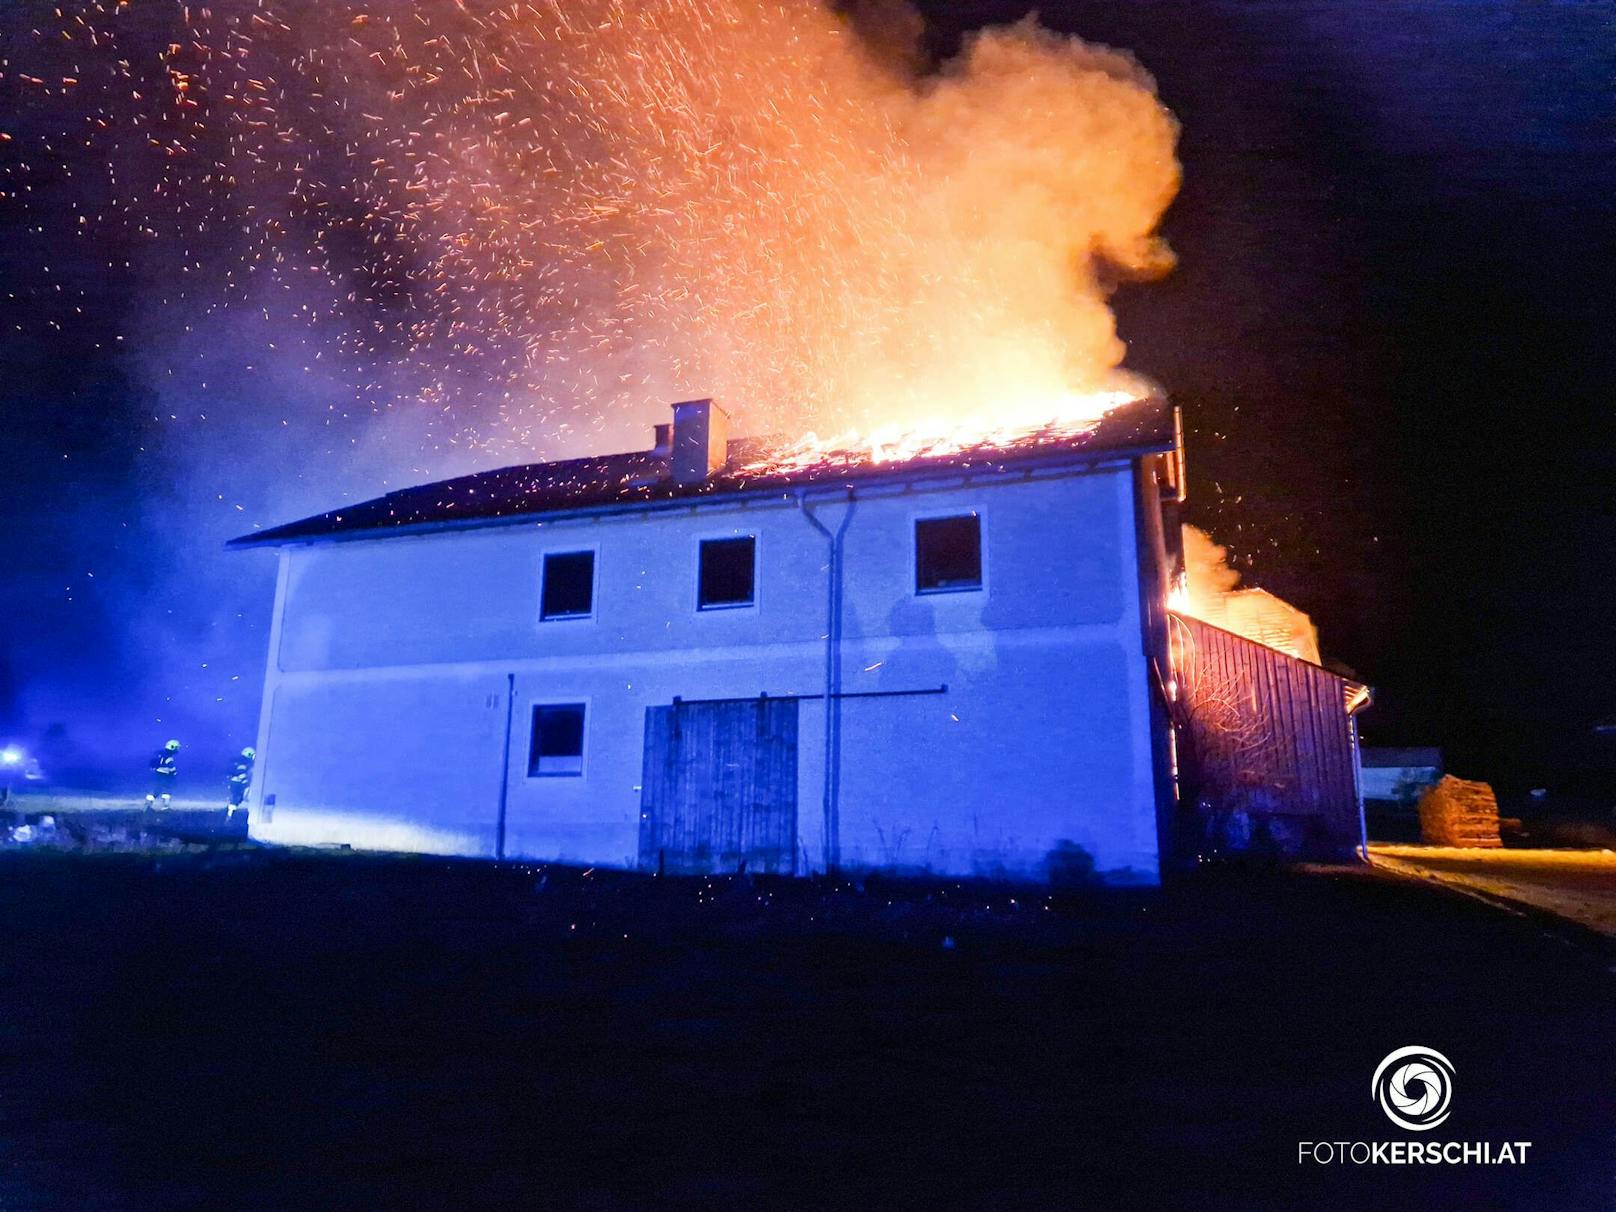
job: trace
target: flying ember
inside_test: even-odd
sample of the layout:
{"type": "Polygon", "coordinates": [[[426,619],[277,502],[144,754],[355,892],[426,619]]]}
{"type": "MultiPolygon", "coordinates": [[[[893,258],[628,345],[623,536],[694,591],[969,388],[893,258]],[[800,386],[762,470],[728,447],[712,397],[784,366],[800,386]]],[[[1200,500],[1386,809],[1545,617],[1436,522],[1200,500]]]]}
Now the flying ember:
{"type": "MultiPolygon", "coordinates": [[[[398,9],[356,1],[228,0],[184,8],[183,37],[166,5],[77,0],[39,31],[28,77],[36,107],[56,106],[106,178],[108,205],[81,224],[90,241],[125,232],[176,272],[135,342],[153,389],[169,393],[211,355],[306,386],[290,395],[295,424],[323,432],[337,415],[423,460],[450,447],[510,460],[607,448],[640,429],[657,401],[709,393],[732,403],[746,432],[865,431],[864,446],[902,458],[911,429],[941,442],[1093,418],[1093,403],[1061,393],[1108,385],[1126,353],[1106,300],[1114,283],[1163,273],[1173,260],[1155,230],[1178,185],[1177,125],[1132,57],[1024,22],[974,33],[953,58],[937,61],[922,49],[920,18],[902,5],[757,4],[746,0],[423,1],[398,9]],[[1031,404],[1005,397],[1005,384],[1025,384],[1031,404]]],[[[8,182],[22,197],[55,152],[41,145],[8,182]]]]}

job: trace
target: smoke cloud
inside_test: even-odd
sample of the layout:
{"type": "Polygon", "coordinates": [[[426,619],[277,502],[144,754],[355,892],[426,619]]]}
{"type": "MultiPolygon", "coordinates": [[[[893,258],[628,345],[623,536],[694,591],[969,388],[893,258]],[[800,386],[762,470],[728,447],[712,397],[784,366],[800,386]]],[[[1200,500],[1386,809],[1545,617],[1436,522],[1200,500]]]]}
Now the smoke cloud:
{"type": "Polygon", "coordinates": [[[1317,631],[1308,615],[1264,590],[1241,586],[1241,574],[1229,563],[1229,550],[1212,539],[1208,533],[1191,525],[1182,526],[1185,567],[1185,594],[1180,606],[1185,612],[1210,623],[1314,663],[1321,663],[1317,631]]]}
{"type": "Polygon", "coordinates": [[[790,429],[844,419],[870,423],[1027,406],[1113,383],[1124,352],[1105,299],[1117,280],[1160,274],[1172,259],[1154,231],[1178,184],[1175,124],[1130,56],[1045,32],[1032,20],[975,34],[952,61],[927,65],[917,50],[918,18],[905,7],[862,8],[852,22],[823,7],[724,1],[648,4],[617,0],[508,4],[444,0],[389,14],[360,3],[242,2],[201,10],[169,67],[171,109],[202,108],[156,190],[176,227],[238,225],[247,236],[229,286],[254,300],[269,325],[311,327],[369,405],[439,410],[441,438],[520,458],[557,444],[587,446],[631,415],[637,428],[666,398],[717,393],[754,428],[790,429]]]}
{"type": "Polygon", "coordinates": [[[1186,524],[1182,527],[1188,611],[1198,617],[1212,619],[1219,610],[1219,599],[1238,588],[1242,575],[1228,563],[1228,548],[1216,543],[1205,530],[1186,524]]]}
{"type": "Polygon", "coordinates": [[[69,557],[38,578],[70,585],[30,650],[13,652],[19,718],[131,719],[141,735],[188,729],[223,751],[251,735],[271,581],[267,560],[222,554],[221,541],[250,528],[470,468],[638,445],[669,399],[717,394],[747,431],[784,433],[973,416],[1049,416],[1071,392],[1130,385],[1107,297],[1117,282],[1163,273],[1173,258],[1154,233],[1177,188],[1176,124],[1129,55],[1049,33],[1031,20],[975,34],[949,62],[927,62],[913,9],[860,4],[848,16],[811,3],[425,0],[404,7],[347,0],[219,0],[207,6],[87,0],[44,22],[5,85],[23,90],[5,169],[9,194],[41,207],[39,261],[54,283],[78,279],[81,301],[118,283],[127,297],[110,350],[129,388],[119,399],[133,473],[118,484],[120,540],[97,542],[108,521],[89,490],[66,497],[56,547],[102,550],[92,586],[69,557]],[[66,157],[89,180],[57,227],[45,181],[66,157]],[[98,685],[96,666],[120,670],[116,687],[98,685]]]}

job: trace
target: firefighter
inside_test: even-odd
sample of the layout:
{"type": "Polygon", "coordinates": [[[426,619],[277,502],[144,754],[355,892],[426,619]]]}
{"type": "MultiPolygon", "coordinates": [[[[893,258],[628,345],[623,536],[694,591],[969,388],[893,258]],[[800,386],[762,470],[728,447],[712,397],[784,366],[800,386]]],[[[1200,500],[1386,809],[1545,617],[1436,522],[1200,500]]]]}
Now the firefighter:
{"type": "Polygon", "coordinates": [[[227,781],[228,791],[228,808],[231,813],[236,809],[242,806],[251,784],[256,755],[253,747],[245,747],[235,761],[227,781]]]}
{"type": "Polygon", "coordinates": [[[147,807],[159,806],[164,809],[169,808],[172,798],[172,793],[177,777],[177,755],[181,747],[179,741],[171,739],[152,759],[151,770],[153,785],[146,798],[147,807]]]}

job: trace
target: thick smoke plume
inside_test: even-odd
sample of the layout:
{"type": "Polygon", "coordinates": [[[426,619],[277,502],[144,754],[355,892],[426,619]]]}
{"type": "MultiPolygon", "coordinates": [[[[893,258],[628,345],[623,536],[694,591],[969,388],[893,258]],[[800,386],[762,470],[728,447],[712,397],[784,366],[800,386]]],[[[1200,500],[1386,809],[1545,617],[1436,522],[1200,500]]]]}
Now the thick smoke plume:
{"type": "Polygon", "coordinates": [[[441,440],[485,445],[513,458],[643,419],[666,398],[718,393],[755,429],[1048,407],[1063,394],[1111,384],[1123,354],[1105,298],[1115,280],[1160,273],[1172,260],[1153,232],[1177,188],[1176,126],[1133,59],[1022,23],[975,34],[955,59],[931,67],[895,32],[919,28],[902,8],[853,25],[821,6],[712,0],[690,3],[437,1],[396,9],[351,1],[229,0],[191,13],[191,38],[170,48],[164,118],[171,132],[148,226],[243,233],[225,295],[279,326],[313,326],[368,404],[439,411],[441,440]]]}
{"type": "MultiPolygon", "coordinates": [[[[98,637],[56,653],[46,641],[13,659],[35,714],[134,718],[154,737],[185,728],[249,738],[270,588],[267,567],[217,548],[248,528],[467,468],[637,445],[668,400],[712,393],[727,401],[744,431],[786,433],[983,416],[1042,421],[1071,408],[1075,393],[1127,384],[1107,293],[1118,280],[1161,273],[1172,260],[1154,232],[1178,185],[1174,121],[1130,56],[1051,34],[1030,21],[977,34],[941,65],[925,60],[913,11],[889,7],[851,21],[820,5],[719,0],[422,0],[404,6],[348,0],[86,0],[47,10],[9,61],[0,155],[7,200],[38,209],[37,269],[20,275],[85,306],[120,289],[130,298],[116,333],[94,333],[130,386],[120,399],[134,472],[119,539],[92,570],[71,558],[40,572],[42,584],[70,586],[51,634],[98,637]],[[106,688],[91,661],[129,671],[106,688]],[[59,679],[49,711],[38,706],[45,678],[59,679]],[[72,212],[49,199],[71,177],[72,212]],[[121,634],[131,651],[102,653],[121,634]]],[[[106,515],[62,516],[61,548],[86,551],[106,515]]],[[[96,498],[79,488],[63,510],[96,498]]]]}

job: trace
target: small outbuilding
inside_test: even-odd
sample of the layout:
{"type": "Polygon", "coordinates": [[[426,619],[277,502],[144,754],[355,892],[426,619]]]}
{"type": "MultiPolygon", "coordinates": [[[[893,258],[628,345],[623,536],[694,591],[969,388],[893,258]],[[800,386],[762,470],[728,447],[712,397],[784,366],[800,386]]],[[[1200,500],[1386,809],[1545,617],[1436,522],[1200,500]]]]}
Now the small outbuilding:
{"type": "Polygon", "coordinates": [[[1443,751],[1436,747],[1386,747],[1364,746],[1361,751],[1363,797],[1367,802],[1389,806],[1402,806],[1412,813],[1422,793],[1443,777],[1443,751]]]}

